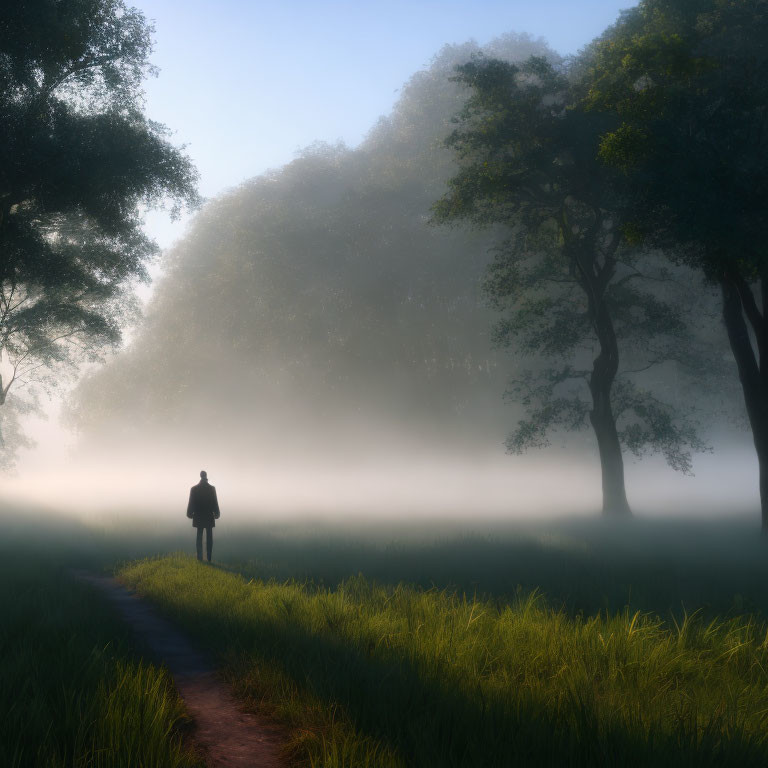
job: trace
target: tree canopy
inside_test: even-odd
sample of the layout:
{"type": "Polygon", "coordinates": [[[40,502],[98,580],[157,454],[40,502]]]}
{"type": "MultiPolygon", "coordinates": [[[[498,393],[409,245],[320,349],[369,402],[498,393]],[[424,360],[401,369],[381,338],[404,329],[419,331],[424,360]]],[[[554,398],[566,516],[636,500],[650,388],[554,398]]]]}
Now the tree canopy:
{"type": "Polygon", "coordinates": [[[763,0],[739,0],[727,4],[712,0],[644,0],[595,42],[585,83],[585,105],[593,112],[613,116],[617,123],[602,136],[599,154],[606,164],[622,170],[628,179],[627,200],[634,213],[631,224],[636,235],[663,246],[675,257],[686,259],[716,280],[730,258],[738,269],[757,268],[765,258],[762,243],[768,207],[768,157],[765,124],[768,107],[768,3],[763,0]]]}
{"type": "Polygon", "coordinates": [[[141,82],[155,72],[150,62],[152,28],[141,13],[118,0],[35,0],[8,5],[0,18],[0,405],[8,404],[8,395],[46,379],[51,384],[61,372],[60,364],[98,353],[103,346],[117,343],[130,303],[129,281],[146,277],[146,264],[158,250],[142,229],[142,209],[171,202],[173,214],[180,205],[197,205],[196,173],[187,156],[170,142],[168,129],[144,116],[141,82]]]}
{"type": "MultiPolygon", "coordinates": [[[[308,148],[291,164],[253,179],[210,203],[196,217],[187,236],[168,254],[167,267],[132,345],[78,389],[78,422],[86,428],[141,435],[145,425],[161,426],[170,441],[184,430],[187,418],[203,409],[217,421],[230,446],[240,440],[256,451],[298,451],[334,442],[374,451],[407,433],[412,440],[464,445],[481,440],[492,450],[502,439],[504,374],[487,336],[491,317],[479,290],[492,239],[484,233],[441,231],[427,225],[431,204],[455,166],[451,154],[440,144],[465,96],[460,86],[448,80],[456,64],[469,59],[477,45],[446,47],[429,67],[408,81],[391,113],[381,118],[358,148],[318,145],[308,148]]],[[[511,35],[495,43],[492,50],[513,60],[546,50],[542,43],[511,35]]]]}

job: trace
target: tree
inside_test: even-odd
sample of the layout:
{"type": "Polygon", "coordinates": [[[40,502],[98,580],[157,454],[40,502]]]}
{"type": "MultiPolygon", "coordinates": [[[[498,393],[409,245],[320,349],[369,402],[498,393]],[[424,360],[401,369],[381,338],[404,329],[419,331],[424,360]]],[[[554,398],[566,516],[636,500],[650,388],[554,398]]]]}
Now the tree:
{"type": "Polygon", "coordinates": [[[759,463],[763,533],[768,534],[768,260],[765,234],[768,228],[768,2],[764,0],[686,0],[645,0],[628,13],[594,45],[593,62],[586,75],[588,90],[584,104],[597,113],[614,116],[618,123],[602,137],[599,153],[605,163],[624,172],[625,196],[634,211],[629,223],[634,237],[667,249],[670,257],[694,267],[721,290],[723,319],[737,367],[759,463]]]}
{"type": "Polygon", "coordinates": [[[196,174],[189,159],[169,142],[167,129],[143,115],[142,79],[155,72],[149,62],[152,29],[140,12],[125,6],[122,0],[34,0],[9,4],[0,18],[0,406],[6,406],[10,393],[43,381],[53,383],[61,374],[61,365],[96,353],[119,340],[121,323],[131,308],[129,282],[146,276],[147,261],[156,253],[156,245],[143,233],[140,208],[172,202],[172,216],[182,204],[196,205],[196,174]]]}
{"type": "Polygon", "coordinates": [[[604,514],[622,516],[630,513],[625,490],[622,443],[635,453],[659,449],[673,468],[690,471],[690,449],[703,447],[690,424],[680,420],[671,408],[630,380],[619,380],[621,337],[643,361],[635,367],[649,369],[680,355],[680,339],[686,331],[680,315],[668,303],[636,286],[646,277],[623,232],[624,213],[613,193],[611,174],[596,158],[597,141],[609,126],[604,116],[573,108],[578,96],[565,68],[534,56],[521,66],[481,58],[459,67],[457,79],[471,88],[471,94],[457,120],[459,126],[446,140],[459,157],[460,171],[450,180],[448,193],[433,206],[436,222],[468,220],[479,226],[502,225],[512,234],[501,244],[487,277],[486,292],[493,306],[507,314],[494,332],[497,344],[540,359],[526,374],[514,380],[508,395],[528,408],[528,419],[521,421],[507,443],[512,452],[547,444],[551,429],[581,429],[589,422],[595,434],[601,462],[604,514]],[[585,350],[595,345],[598,352],[590,364],[585,361],[585,350]],[[545,366],[558,360],[557,368],[545,366]]]}
{"type": "MultiPolygon", "coordinates": [[[[486,332],[493,317],[479,295],[479,281],[489,258],[490,233],[427,227],[431,205],[455,170],[453,154],[440,143],[465,95],[448,77],[479,48],[469,44],[444,48],[428,69],[418,72],[405,84],[391,113],[379,120],[359,147],[313,145],[288,165],[250,180],[205,206],[171,253],[131,345],[78,385],[72,405],[84,446],[144,439],[149,424],[157,442],[178,445],[188,439],[189,413],[204,408],[219,425],[223,453],[245,452],[273,461],[281,450],[294,462],[301,451],[314,463],[321,454],[328,462],[351,454],[391,458],[396,449],[472,453],[499,442],[499,422],[507,410],[493,395],[503,389],[505,379],[486,332]]],[[[511,35],[493,43],[494,54],[520,60],[547,49],[540,43],[511,35]]]]}

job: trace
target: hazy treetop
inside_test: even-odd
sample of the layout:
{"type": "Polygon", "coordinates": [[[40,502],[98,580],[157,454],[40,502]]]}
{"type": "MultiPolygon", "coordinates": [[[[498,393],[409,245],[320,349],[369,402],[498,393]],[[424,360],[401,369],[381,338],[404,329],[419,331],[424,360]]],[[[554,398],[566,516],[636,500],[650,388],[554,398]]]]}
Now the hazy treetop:
{"type": "MultiPolygon", "coordinates": [[[[489,311],[481,304],[478,287],[487,259],[488,235],[465,231],[457,233],[427,226],[430,207],[451,171],[453,160],[441,143],[464,97],[461,86],[449,80],[456,66],[481,50],[475,43],[444,47],[427,70],[415,74],[405,86],[391,115],[379,120],[358,149],[316,142],[288,165],[250,180],[207,205],[167,259],[167,269],[131,348],[83,385],[79,396],[84,422],[116,421],[131,425],[184,422],[199,405],[222,420],[244,424],[243,413],[262,423],[278,413],[308,420],[354,421],[363,412],[380,421],[403,424],[415,419],[436,426],[460,417],[464,427],[479,419],[487,425],[489,411],[500,411],[504,375],[488,342],[489,311]]],[[[492,53],[520,60],[535,52],[555,56],[544,43],[522,35],[508,35],[492,44],[492,53]]]]}
{"type": "MultiPolygon", "coordinates": [[[[248,3],[241,0],[222,0],[213,12],[206,3],[186,3],[182,17],[177,0],[140,0],[134,3],[156,22],[154,61],[161,75],[147,86],[149,115],[175,128],[178,141],[186,144],[201,174],[201,192],[211,197],[249,177],[290,162],[297,149],[318,140],[357,146],[380,114],[388,114],[399,97],[399,89],[412,73],[425,67],[442,45],[474,39],[485,45],[504,30],[527,30],[533,38],[546,37],[553,49],[567,55],[574,54],[615,20],[620,10],[635,3],[631,0],[590,0],[577,4],[564,4],[559,0],[541,0],[535,3],[513,3],[491,0],[475,3],[392,2],[388,4],[335,2],[248,3]]],[[[150,227],[166,246],[182,231],[151,218],[150,227]]]]}

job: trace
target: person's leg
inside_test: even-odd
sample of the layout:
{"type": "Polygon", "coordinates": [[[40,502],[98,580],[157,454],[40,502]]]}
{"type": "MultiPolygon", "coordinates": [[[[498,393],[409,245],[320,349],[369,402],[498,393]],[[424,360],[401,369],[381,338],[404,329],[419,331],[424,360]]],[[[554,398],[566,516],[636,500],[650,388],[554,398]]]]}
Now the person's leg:
{"type": "Polygon", "coordinates": [[[206,536],[207,552],[207,559],[209,563],[212,558],[212,552],[213,540],[212,535],[213,527],[209,526],[206,530],[207,532],[206,536]]]}
{"type": "Polygon", "coordinates": [[[203,526],[196,528],[197,535],[196,539],[196,543],[197,559],[202,561],[202,548],[203,526]]]}

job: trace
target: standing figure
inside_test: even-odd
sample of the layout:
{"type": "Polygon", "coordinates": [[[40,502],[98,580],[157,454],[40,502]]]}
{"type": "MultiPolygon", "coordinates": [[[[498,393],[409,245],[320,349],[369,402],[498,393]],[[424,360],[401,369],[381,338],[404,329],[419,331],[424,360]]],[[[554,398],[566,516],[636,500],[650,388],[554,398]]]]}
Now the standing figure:
{"type": "Polygon", "coordinates": [[[196,547],[198,560],[202,561],[202,546],[203,530],[206,530],[207,558],[208,562],[211,562],[213,541],[212,536],[212,530],[215,525],[215,520],[220,518],[220,514],[215,487],[208,482],[206,471],[201,471],[199,483],[190,489],[189,501],[186,516],[192,520],[193,527],[197,529],[196,547]]]}

